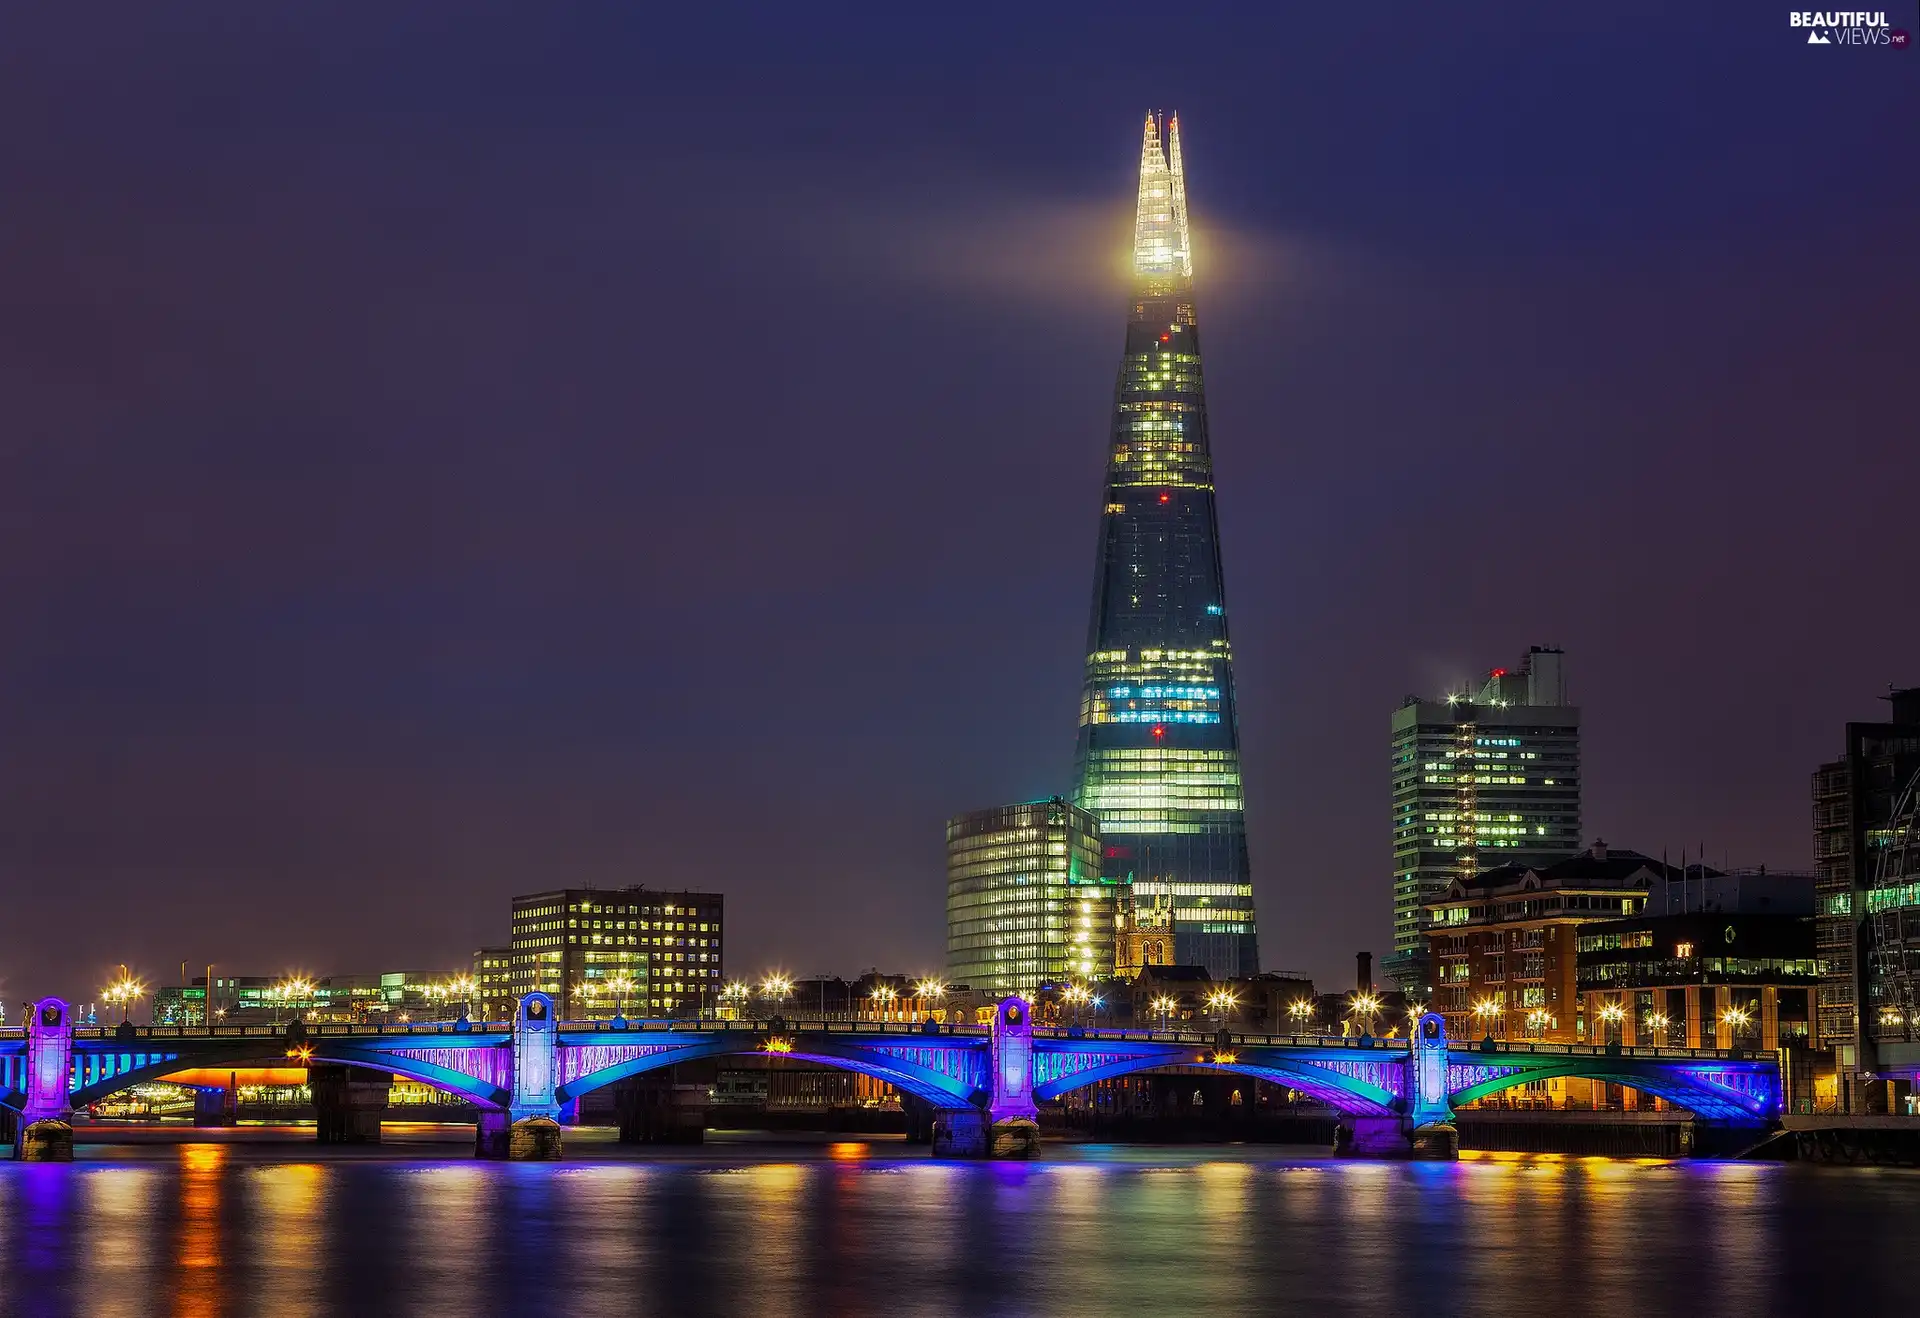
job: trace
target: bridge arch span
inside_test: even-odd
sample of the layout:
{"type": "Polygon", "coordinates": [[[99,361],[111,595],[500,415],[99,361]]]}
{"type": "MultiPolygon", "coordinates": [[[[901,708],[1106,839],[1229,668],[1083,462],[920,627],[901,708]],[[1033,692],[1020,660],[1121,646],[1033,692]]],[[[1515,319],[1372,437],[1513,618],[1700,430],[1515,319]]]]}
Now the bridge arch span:
{"type": "Polygon", "coordinates": [[[1708,1121],[1753,1125],[1771,1120],[1779,1111],[1778,1075],[1755,1063],[1705,1061],[1693,1063],[1601,1055],[1547,1059],[1520,1068],[1495,1068],[1503,1072],[1470,1083],[1449,1095],[1455,1106],[1490,1096],[1529,1082],[1560,1078],[1580,1078],[1605,1081],[1657,1096],[1708,1121]]]}
{"type": "Polygon", "coordinates": [[[1210,1061],[1211,1053],[1188,1044],[1124,1042],[1105,1044],[1090,1040],[1036,1054],[1034,1096],[1038,1100],[1055,1098],[1092,1083],[1181,1066],[1266,1080],[1298,1091],[1350,1115],[1387,1117],[1401,1112],[1406,1054],[1384,1050],[1377,1058],[1355,1049],[1333,1058],[1293,1056],[1285,1048],[1249,1047],[1210,1061]]]}
{"type": "Polygon", "coordinates": [[[506,1110],[511,1095],[489,1075],[473,1074],[492,1061],[491,1050],[461,1050],[473,1055],[461,1058],[451,1049],[412,1048],[402,1049],[367,1048],[331,1042],[323,1036],[308,1039],[312,1052],[290,1060],[284,1039],[261,1039],[257,1048],[223,1048],[217,1052],[189,1052],[118,1071],[73,1090],[69,1098],[74,1107],[82,1107],[139,1084],[163,1080],[167,1075],[190,1069],[236,1069],[321,1063],[347,1065],[399,1075],[434,1087],[488,1110],[506,1110]],[[460,1061],[470,1069],[461,1071],[445,1063],[460,1061]],[[445,1057],[416,1055],[446,1053],[445,1057]]]}
{"type": "Polygon", "coordinates": [[[896,1041],[883,1045],[844,1041],[832,1035],[802,1034],[791,1038],[789,1050],[768,1049],[769,1035],[740,1032],[738,1037],[709,1038],[681,1043],[571,1045],[562,1049],[560,1066],[564,1081],[556,1087],[556,1100],[565,1102],[618,1081],[679,1063],[723,1056],[755,1055],[814,1063],[872,1076],[939,1109],[973,1105],[982,1100],[986,1078],[984,1048],[928,1039],[926,1046],[907,1046],[896,1041]]]}

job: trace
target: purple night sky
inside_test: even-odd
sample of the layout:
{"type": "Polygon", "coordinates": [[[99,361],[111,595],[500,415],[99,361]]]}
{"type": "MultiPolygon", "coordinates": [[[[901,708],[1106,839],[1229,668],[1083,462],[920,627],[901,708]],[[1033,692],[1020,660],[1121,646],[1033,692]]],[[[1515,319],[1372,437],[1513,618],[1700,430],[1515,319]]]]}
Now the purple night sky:
{"type": "Polygon", "coordinates": [[[1891,684],[1920,682],[1914,599],[1920,52],[1807,46],[1780,8],[1371,5],[1209,16],[1180,6],[707,10],[696,6],[125,4],[15,13],[0,52],[0,398],[0,806],[0,994],[90,993],[121,960],[158,983],[212,959],[232,974],[454,967],[504,934],[510,893],[573,883],[714,887],[729,894],[730,971],[938,970],[944,953],[944,817],[1065,789],[1069,779],[1141,113],[1177,107],[1186,143],[1264,963],[1346,985],[1355,949],[1389,947],[1388,716],[1406,693],[1435,694],[1540,642],[1564,646],[1585,725],[1586,830],[1619,846],[1807,868],[1809,772],[1891,684]]]}

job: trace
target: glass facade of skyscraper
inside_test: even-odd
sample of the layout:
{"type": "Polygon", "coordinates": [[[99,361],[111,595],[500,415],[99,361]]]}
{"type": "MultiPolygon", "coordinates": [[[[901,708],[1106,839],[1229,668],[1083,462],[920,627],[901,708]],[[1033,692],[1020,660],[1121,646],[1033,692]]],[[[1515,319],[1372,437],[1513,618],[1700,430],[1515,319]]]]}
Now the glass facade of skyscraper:
{"type": "Polygon", "coordinates": [[[1104,877],[1130,886],[1136,901],[1172,903],[1176,961],[1204,966],[1217,978],[1256,973],[1258,953],[1244,820],[1236,707],[1194,297],[1185,183],[1178,120],[1148,115],[1143,143],[1134,246],[1135,291],[1116,390],[1077,751],[1075,801],[1100,819],[1104,877]]]}
{"type": "Polygon", "coordinates": [[[947,825],[948,913],[947,979],[953,984],[991,993],[1032,995],[1042,986],[1109,971],[1112,957],[1112,899],[1100,876],[1099,826],[1093,816],[1061,798],[974,811],[951,819],[947,825]],[[1094,928],[1102,917],[1108,922],[1104,930],[1094,928]],[[1082,894],[1089,910],[1080,912],[1082,894]]]}

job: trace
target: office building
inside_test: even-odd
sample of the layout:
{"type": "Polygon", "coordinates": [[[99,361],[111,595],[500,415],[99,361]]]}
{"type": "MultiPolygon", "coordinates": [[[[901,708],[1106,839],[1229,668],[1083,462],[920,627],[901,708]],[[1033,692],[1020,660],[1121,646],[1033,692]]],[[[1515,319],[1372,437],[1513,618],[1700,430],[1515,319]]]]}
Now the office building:
{"type": "Polygon", "coordinates": [[[947,821],[947,977],[949,982],[998,993],[1033,996],[1041,986],[1110,971],[1113,957],[1112,917],[1116,885],[1101,880],[1099,826],[1091,814],[1060,798],[974,811],[947,821]]]}
{"type": "Polygon", "coordinates": [[[1179,121],[1148,115],[1139,175],[1133,259],[1134,290],[1113,411],[1076,757],[1075,803],[1097,816],[1103,841],[1103,874],[1138,898],[1171,898],[1175,961],[1205,966],[1216,977],[1251,974],[1259,967],[1244,815],[1238,729],[1202,370],[1179,121]]]}
{"type": "Polygon", "coordinates": [[[510,946],[482,947],[473,953],[471,975],[474,985],[474,1019],[486,1021],[506,1021],[512,1018],[516,999],[513,988],[513,954],[510,946]]]}
{"type": "Polygon", "coordinates": [[[1644,911],[1649,888],[1656,879],[1680,880],[1681,870],[1637,852],[1612,849],[1598,841],[1589,850],[1537,869],[1509,864],[1453,881],[1423,909],[1423,931],[1438,984],[1427,1002],[1444,1016],[1451,1037],[1587,1042],[1578,996],[1576,929],[1596,921],[1620,919],[1644,911]]]}
{"type": "Polygon", "coordinates": [[[1896,832],[1896,808],[1908,801],[1920,767],[1920,687],[1890,691],[1888,721],[1847,723],[1842,757],[1818,767],[1812,779],[1817,946],[1822,968],[1816,1015],[1816,1046],[1834,1050],[1844,1108],[1864,1111],[1866,1075],[1920,1064],[1920,1046],[1913,1043],[1920,965],[1920,872],[1913,846],[1911,806],[1896,832]]]}
{"type": "Polygon", "coordinates": [[[552,996],[566,1020],[601,1020],[617,1016],[663,1018],[711,1015],[717,1008],[723,979],[724,897],[718,893],[656,891],[637,886],[617,889],[565,889],[517,896],[512,899],[511,976],[513,998],[536,990],[552,996]]]}
{"type": "Polygon", "coordinates": [[[1430,701],[1410,696],[1394,714],[1391,722],[1394,942],[1382,968],[1386,975],[1415,997],[1431,997],[1435,985],[1420,916],[1455,880],[1470,880],[1486,869],[1544,867],[1579,850],[1582,834],[1578,708],[1568,702],[1562,651],[1535,646],[1516,669],[1493,668],[1479,688],[1430,701]]]}
{"type": "Polygon", "coordinates": [[[1637,916],[1584,924],[1576,933],[1577,986],[1583,1041],[1639,1046],[1776,1049],[1810,1042],[1812,1002],[1818,979],[1810,876],[1800,876],[1807,900],[1800,915],[1773,909],[1728,909],[1724,903],[1664,915],[1653,901],[1637,916]]]}

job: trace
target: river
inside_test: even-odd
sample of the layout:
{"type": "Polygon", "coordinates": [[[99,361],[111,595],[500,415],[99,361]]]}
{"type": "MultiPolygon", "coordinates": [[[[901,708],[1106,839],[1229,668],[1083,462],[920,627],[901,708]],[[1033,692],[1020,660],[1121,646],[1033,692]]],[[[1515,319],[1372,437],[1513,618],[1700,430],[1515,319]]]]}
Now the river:
{"type": "Polygon", "coordinates": [[[1282,1147],[1049,1146],[1042,1162],[999,1164],[934,1163],[922,1149],[883,1140],[778,1144],[750,1138],[681,1150],[632,1150],[572,1131],[565,1163],[484,1164],[464,1155],[464,1130],[394,1130],[378,1149],[327,1149],[245,1130],[211,1143],[82,1144],[72,1165],[0,1163],[0,1314],[37,1318],[437,1315],[705,1318],[709,1315],[1051,1315],[1422,1314],[1606,1315],[1620,1317],[1891,1312],[1912,1294],[1920,1221],[1920,1171],[1750,1163],[1629,1161],[1481,1154],[1454,1164],[1355,1163],[1282,1147]]]}

